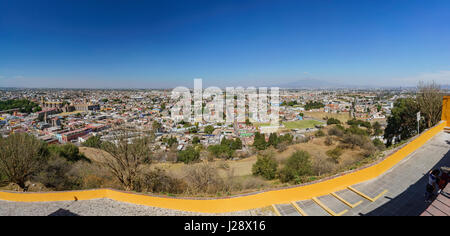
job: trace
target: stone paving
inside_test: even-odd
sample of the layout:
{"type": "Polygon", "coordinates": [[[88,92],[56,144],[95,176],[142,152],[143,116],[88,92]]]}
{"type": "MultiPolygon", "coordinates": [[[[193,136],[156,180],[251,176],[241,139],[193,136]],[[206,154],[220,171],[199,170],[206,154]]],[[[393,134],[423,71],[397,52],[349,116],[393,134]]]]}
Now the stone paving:
{"type": "MultiPolygon", "coordinates": [[[[373,202],[348,189],[336,192],[336,194],[351,204],[361,201],[363,202],[353,208],[348,206],[338,199],[331,195],[321,196],[317,198],[327,207],[337,214],[344,210],[348,210],[343,216],[373,215],[376,216],[389,216],[393,215],[398,216],[417,216],[424,212],[430,204],[425,202],[424,194],[427,181],[427,174],[431,169],[443,166],[450,166],[450,133],[441,132],[390,170],[375,179],[358,184],[351,187],[373,199],[385,190],[389,191],[373,202]]],[[[331,215],[312,200],[297,202],[301,209],[309,215],[318,216],[331,215]]]]}

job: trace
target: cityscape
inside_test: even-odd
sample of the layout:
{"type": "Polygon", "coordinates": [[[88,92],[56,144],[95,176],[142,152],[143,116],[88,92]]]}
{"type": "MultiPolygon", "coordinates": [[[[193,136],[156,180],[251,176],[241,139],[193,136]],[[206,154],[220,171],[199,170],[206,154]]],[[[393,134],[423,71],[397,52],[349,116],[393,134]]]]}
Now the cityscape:
{"type": "MultiPolygon", "coordinates": [[[[65,216],[88,215],[219,216],[246,216],[255,221],[249,230],[264,231],[271,222],[258,220],[258,216],[392,216],[449,216],[448,183],[450,162],[450,81],[448,44],[442,42],[450,37],[449,28],[436,21],[450,20],[450,3],[436,1],[440,8],[416,1],[407,5],[406,13],[395,15],[404,4],[387,1],[374,11],[371,3],[330,1],[329,9],[313,3],[286,1],[285,6],[268,1],[254,1],[215,3],[199,1],[192,5],[176,1],[174,7],[148,0],[143,3],[76,3],[74,7],[53,1],[38,3],[5,1],[6,14],[0,18],[0,50],[5,52],[0,61],[0,215],[46,215],[65,216]],[[421,15],[424,6],[435,15],[424,15],[426,20],[418,22],[414,15],[421,15]],[[383,12],[388,19],[381,19],[376,11],[383,12]],[[352,21],[361,18],[362,28],[352,21]],[[406,52],[409,45],[418,49],[406,52]]],[[[196,223],[190,218],[182,218],[184,231],[220,231],[220,224],[196,223]]],[[[247,231],[236,226],[228,225],[230,231],[247,231]]]]}

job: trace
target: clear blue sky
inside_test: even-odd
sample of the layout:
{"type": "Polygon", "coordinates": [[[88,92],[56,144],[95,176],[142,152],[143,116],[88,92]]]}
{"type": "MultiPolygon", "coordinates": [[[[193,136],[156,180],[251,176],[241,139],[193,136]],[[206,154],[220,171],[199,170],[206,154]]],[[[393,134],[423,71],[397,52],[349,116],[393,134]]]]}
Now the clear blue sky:
{"type": "Polygon", "coordinates": [[[353,1],[343,0],[330,1],[320,0],[301,1],[231,0],[182,1],[80,0],[49,1],[39,0],[0,0],[0,87],[13,86],[40,87],[71,87],[142,88],[183,86],[193,86],[193,78],[203,78],[204,85],[231,86],[269,85],[305,79],[313,79],[351,85],[397,86],[416,85],[418,80],[434,80],[442,84],[450,84],[450,1],[420,0],[357,0],[353,1]]]}

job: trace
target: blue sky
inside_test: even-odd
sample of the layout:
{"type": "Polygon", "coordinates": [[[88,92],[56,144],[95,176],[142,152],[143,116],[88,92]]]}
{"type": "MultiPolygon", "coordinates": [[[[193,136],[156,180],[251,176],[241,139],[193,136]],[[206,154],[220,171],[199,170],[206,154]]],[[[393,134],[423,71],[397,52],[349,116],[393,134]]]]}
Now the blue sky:
{"type": "Polygon", "coordinates": [[[178,1],[100,0],[92,1],[78,0],[50,1],[0,0],[0,87],[19,86],[29,87],[144,88],[187,86],[193,87],[193,78],[203,78],[204,86],[268,86],[308,79],[326,81],[346,85],[401,86],[415,86],[419,80],[433,80],[442,84],[450,84],[450,0],[419,0],[360,0],[270,1],[262,0],[250,1],[240,0],[178,1]]]}

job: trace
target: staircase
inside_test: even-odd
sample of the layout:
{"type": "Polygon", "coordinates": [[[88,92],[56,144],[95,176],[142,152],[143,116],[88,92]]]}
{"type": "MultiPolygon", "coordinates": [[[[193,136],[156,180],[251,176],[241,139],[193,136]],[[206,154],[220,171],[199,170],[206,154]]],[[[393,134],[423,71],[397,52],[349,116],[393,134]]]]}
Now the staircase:
{"type": "Polygon", "coordinates": [[[450,127],[445,127],[444,130],[444,132],[449,133],[450,133],[450,127]]]}

